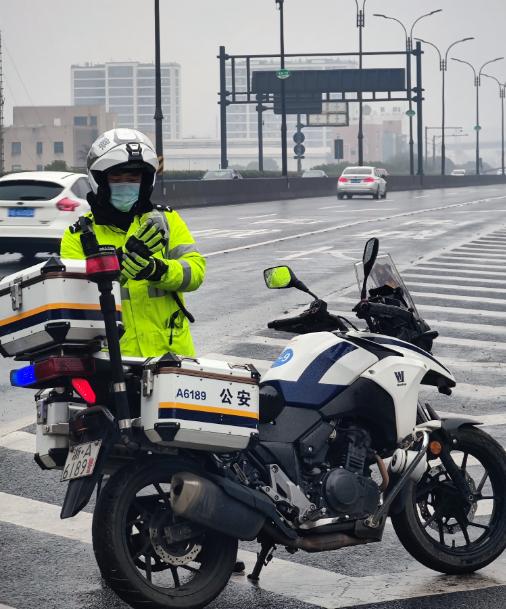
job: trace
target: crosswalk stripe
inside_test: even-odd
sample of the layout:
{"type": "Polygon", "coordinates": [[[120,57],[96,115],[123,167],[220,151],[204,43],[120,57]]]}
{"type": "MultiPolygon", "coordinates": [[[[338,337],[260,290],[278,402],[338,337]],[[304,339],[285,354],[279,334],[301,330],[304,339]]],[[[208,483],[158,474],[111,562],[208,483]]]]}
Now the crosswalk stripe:
{"type": "Polygon", "coordinates": [[[410,295],[420,298],[431,298],[435,299],[468,302],[474,302],[484,304],[502,304],[506,307],[506,298],[496,298],[472,296],[452,294],[445,294],[437,292],[420,292],[412,291],[410,295]]]}
{"type": "Polygon", "coordinates": [[[472,339],[456,337],[440,336],[436,339],[438,345],[461,346],[481,350],[485,349],[497,351],[506,351],[506,342],[498,342],[484,341],[477,339],[472,339]]]}
{"type": "MultiPolygon", "coordinates": [[[[433,305],[417,305],[417,310],[451,314],[459,314],[480,317],[484,317],[502,319],[506,319],[506,311],[492,311],[480,309],[462,308],[449,307],[433,305]]],[[[356,304],[356,299],[342,296],[337,300],[332,302],[332,306],[335,308],[341,307],[347,310],[349,309],[349,304],[352,303],[356,304]]],[[[447,323],[442,320],[442,324],[447,323]]]]}
{"type": "MultiPolygon", "coordinates": [[[[409,281],[405,281],[407,286],[421,287],[438,288],[446,290],[464,290],[472,292],[498,293],[505,295],[505,298],[501,300],[506,304],[506,288],[498,288],[478,286],[464,286],[456,284],[448,284],[436,285],[432,283],[409,281]]],[[[426,292],[417,292],[421,295],[426,295],[426,292]]],[[[436,296],[441,297],[440,292],[436,296]]],[[[416,292],[411,292],[409,293],[413,294],[416,292]]]]}
{"type": "Polygon", "coordinates": [[[501,265],[505,265],[506,257],[502,256],[494,256],[494,257],[483,255],[478,255],[458,253],[453,253],[450,255],[441,256],[430,259],[433,260],[462,261],[467,263],[472,261],[485,262],[495,263],[501,265]]]}
{"type": "Polygon", "coordinates": [[[0,447],[35,454],[35,434],[19,431],[14,431],[9,434],[0,437],[0,447]]]}
{"type": "MultiPolygon", "coordinates": [[[[444,577],[419,566],[401,573],[389,573],[375,576],[353,577],[330,571],[296,563],[275,557],[263,572],[259,584],[253,584],[243,575],[233,575],[232,582],[242,585],[253,585],[261,589],[329,609],[335,609],[358,605],[460,591],[473,590],[506,584],[506,560],[502,558],[481,572],[484,577],[444,577]]],[[[60,520],[59,516],[60,510],[59,506],[0,492],[0,521],[13,525],[83,543],[90,544],[92,515],[83,511],[72,519],[60,520]]],[[[256,561],[256,553],[240,550],[237,557],[247,565],[247,572],[251,571],[256,561]]]]}
{"type": "MultiPolygon", "coordinates": [[[[412,278],[432,279],[467,282],[473,282],[481,284],[502,285],[506,287],[506,279],[477,278],[473,277],[449,276],[447,275],[443,276],[440,274],[419,273],[406,271],[402,273],[403,278],[413,277],[412,278]]],[[[483,285],[483,289],[487,289],[487,285],[483,285]]],[[[440,284],[431,284],[431,285],[435,286],[440,284]]],[[[441,284],[443,286],[447,284],[441,284]]]]}
{"type": "Polygon", "coordinates": [[[472,269],[485,269],[490,268],[494,270],[497,269],[503,269],[505,265],[499,264],[496,265],[492,264],[476,264],[465,262],[460,263],[443,261],[436,261],[439,259],[430,259],[423,265],[425,266],[429,265],[433,266],[451,268],[455,267],[456,268],[462,267],[472,269]]]}
{"type": "MultiPolygon", "coordinates": [[[[456,268],[457,267],[451,268],[447,266],[439,266],[433,263],[427,262],[415,268],[424,271],[430,271],[434,273],[449,272],[456,274],[472,275],[477,280],[482,278],[482,276],[487,277],[493,277],[502,278],[503,282],[506,278],[506,273],[498,271],[485,271],[476,269],[456,268]]],[[[440,275],[439,278],[444,279],[446,275],[440,275]]]]}

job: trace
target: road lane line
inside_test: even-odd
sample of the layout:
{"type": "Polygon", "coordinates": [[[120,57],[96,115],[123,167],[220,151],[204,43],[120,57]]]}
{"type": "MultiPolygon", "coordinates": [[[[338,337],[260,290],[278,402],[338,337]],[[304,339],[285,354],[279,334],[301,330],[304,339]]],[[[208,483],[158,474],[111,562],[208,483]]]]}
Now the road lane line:
{"type": "Polygon", "coordinates": [[[276,213],[272,213],[260,215],[251,216],[241,217],[237,218],[240,220],[245,219],[255,219],[269,217],[279,215],[279,214],[277,211],[276,213]]]}
{"type": "MultiPolygon", "coordinates": [[[[445,327],[444,330],[452,329],[461,330],[465,330],[478,333],[488,332],[495,335],[506,335],[506,327],[498,325],[488,324],[483,324],[463,322],[455,322],[438,319],[427,319],[425,320],[430,326],[435,325],[440,325],[445,327]]],[[[437,345],[438,338],[435,343],[437,345]]]]}
{"type": "MultiPolygon", "coordinates": [[[[237,584],[249,586],[329,609],[337,609],[357,605],[463,591],[482,589],[506,584],[506,559],[501,558],[478,574],[467,577],[442,576],[422,567],[417,566],[407,571],[364,577],[353,577],[330,571],[296,563],[275,557],[264,570],[258,583],[253,584],[243,575],[234,575],[230,580],[237,584]]],[[[0,492],[0,521],[13,525],[91,545],[91,531],[92,515],[83,511],[72,519],[60,520],[59,516],[60,510],[59,506],[0,492]]],[[[247,565],[247,572],[251,572],[256,560],[256,553],[240,550],[237,557],[247,565]]]]}
{"type": "Polygon", "coordinates": [[[447,368],[459,368],[471,371],[478,369],[486,370],[487,372],[502,373],[506,372],[506,363],[501,362],[479,361],[460,360],[444,357],[442,358],[438,357],[437,348],[435,355],[447,368]]]}
{"type": "Polygon", "coordinates": [[[458,207],[462,207],[474,204],[485,203],[497,200],[506,199],[506,194],[501,196],[456,203],[454,204],[419,210],[415,210],[378,218],[370,218],[366,219],[316,230],[267,240],[250,244],[207,253],[203,253],[206,257],[210,257],[224,254],[256,248],[304,237],[317,235],[344,229],[365,224],[369,224],[397,218],[414,216],[428,213],[436,211],[441,211],[458,207]]]}

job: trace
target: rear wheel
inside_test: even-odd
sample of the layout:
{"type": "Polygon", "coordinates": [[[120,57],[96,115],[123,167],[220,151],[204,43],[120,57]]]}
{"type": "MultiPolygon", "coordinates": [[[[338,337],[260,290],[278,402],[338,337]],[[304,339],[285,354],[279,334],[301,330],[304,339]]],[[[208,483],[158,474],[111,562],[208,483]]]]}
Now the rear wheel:
{"type": "Polygon", "coordinates": [[[136,466],[123,469],[111,478],[99,496],[93,519],[93,549],[104,580],[123,600],[136,609],[198,609],[210,603],[225,587],[234,568],[237,552],[237,540],[196,526],[175,516],[170,505],[170,484],[172,476],[179,471],[192,471],[192,466],[182,461],[159,461],[152,459],[136,466]]]}
{"type": "Polygon", "coordinates": [[[383,199],[386,199],[387,197],[387,191],[385,190],[382,196],[383,199]]]}
{"type": "Polygon", "coordinates": [[[378,200],[380,197],[380,192],[379,187],[378,189],[372,196],[373,199],[378,200]]]}
{"type": "Polygon", "coordinates": [[[353,195],[352,194],[348,194],[346,195],[347,199],[352,199],[353,195]]]}
{"type": "Polygon", "coordinates": [[[337,198],[338,200],[342,200],[344,199],[344,195],[342,194],[337,194],[337,198]]]}
{"type": "Polygon", "coordinates": [[[471,573],[484,567],[496,559],[506,548],[506,454],[502,447],[489,435],[474,427],[466,427],[454,432],[454,443],[451,447],[451,456],[465,477],[472,492],[472,500],[468,502],[457,488],[442,464],[436,461],[417,485],[412,484],[404,511],[392,517],[393,526],[402,544],[413,557],[429,568],[448,574],[460,574],[471,573]]]}

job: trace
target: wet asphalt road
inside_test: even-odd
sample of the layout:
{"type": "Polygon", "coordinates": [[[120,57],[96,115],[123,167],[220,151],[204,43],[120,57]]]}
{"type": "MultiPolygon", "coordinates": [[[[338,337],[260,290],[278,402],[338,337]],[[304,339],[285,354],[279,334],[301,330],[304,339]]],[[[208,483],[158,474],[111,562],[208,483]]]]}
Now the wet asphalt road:
{"type": "MultiPolygon", "coordinates": [[[[363,199],[337,201],[334,197],[183,210],[183,215],[208,261],[207,281],[198,292],[189,296],[187,304],[197,319],[193,332],[199,354],[218,354],[225,359],[254,360],[261,369],[281,351],[284,337],[265,329],[269,320],[305,305],[309,300],[299,291],[267,291],[262,280],[263,268],[285,263],[336,311],[348,315],[357,296],[353,267],[368,236],[379,236],[381,252],[391,252],[423,316],[442,334],[433,352],[453,369],[459,384],[451,398],[429,394],[438,410],[486,417],[487,429],[506,447],[506,384],[504,377],[506,346],[506,273],[506,189],[501,186],[389,194],[386,202],[363,199]]],[[[30,391],[10,388],[7,372],[14,363],[5,359],[0,369],[0,547],[0,605],[16,608],[114,609],[127,607],[102,585],[83,523],[83,536],[64,533],[50,511],[61,503],[64,491],[57,472],[40,472],[30,454],[32,405],[30,391]]],[[[279,609],[283,608],[363,606],[388,609],[497,608],[506,606],[506,559],[500,558],[493,567],[469,579],[443,577],[419,566],[400,545],[389,526],[381,544],[313,555],[275,553],[282,562],[268,566],[258,588],[237,575],[210,608],[228,609],[251,606],[279,609]],[[335,589],[347,592],[333,596],[326,587],[335,575],[335,589]]],[[[0,275],[19,269],[22,263],[14,256],[0,258],[0,275]]],[[[254,544],[244,544],[244,551],[255,551],[254,544]]]]}

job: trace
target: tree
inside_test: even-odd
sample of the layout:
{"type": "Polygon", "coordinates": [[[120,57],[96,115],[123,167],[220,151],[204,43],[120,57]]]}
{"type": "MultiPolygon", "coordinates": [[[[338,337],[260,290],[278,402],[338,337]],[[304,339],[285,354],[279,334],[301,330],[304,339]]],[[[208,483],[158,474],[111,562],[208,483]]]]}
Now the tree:
{"type": "Polygon", "coordinates": [[[44,170],[47,171],[68,171],[68,168],[65,160],[55,160],[54,161],[46,165],[45,164],[44,170]]]}

